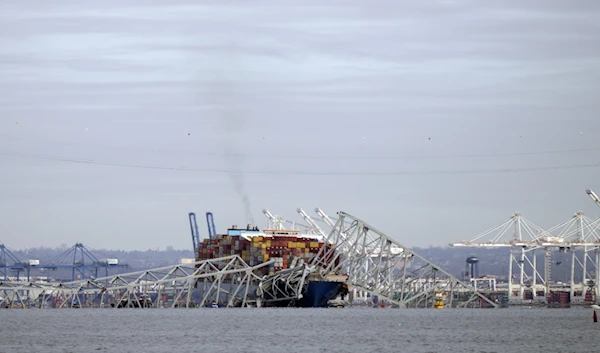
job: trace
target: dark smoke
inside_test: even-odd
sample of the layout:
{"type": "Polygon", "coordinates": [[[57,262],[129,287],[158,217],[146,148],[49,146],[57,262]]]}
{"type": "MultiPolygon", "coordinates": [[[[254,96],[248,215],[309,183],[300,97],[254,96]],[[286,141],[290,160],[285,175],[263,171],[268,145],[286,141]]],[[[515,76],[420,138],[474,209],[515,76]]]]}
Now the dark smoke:
{"type": "MultiPolygon", "coordinates": [[[[241,72],[234,70],[239,67],[233,63],[230,56],[229,58],[220,62],[223,67],[221,70],[215,70],[210,73],[207,81],[207,87],[209,100],[209,104],[214,105],[220,122],[219,123],[224,134],[224,140],[222,144],[229,169],[234,170],[241,170],[244,164],[245,159],[238,143],[239,139],[242,135],[247,117],[244,113],[245,109],[245,103],[243,99],[240,85],[235,83],[236,77],[241,72]]],[[[245,210],[246,222],[254,225],[254,219],[252,215],[251,203],[247,192],[244,174],[232,172],[230,176],[234,189],[240,198],[245,210]]]]}
{"type": "Polygon", "coordinates": [[[245,189],[243,174],[237,173],[230,173],[230,176],[233,182],[235,190],[240,197],[245,209],[246,222],[253,225],[255,224],[253,217],[251,213],[251,207],[249,199],[245,189]]]}
{"type": "MultiPolygon", "coordinates": [[[[243,131],[242,126],[244,120],[234,113],[232,114],[221,114],[219,118],[232,122],[235,126],[227,128],[228,123],[224,124],[221,124],[224,128],[226,138],[225,145],[225,157],[231,170],[240,170],[244,164],[245,159],[239,148],[236,137],[240,137],[239,133],[243,131]]],[[[245,179],[244,174],[232,172],[229,174],[235,190],[239,197],[244,207],[246,220],[247,223],[254,225],[254,221],[251,210],[252,210],[245,184],[245,179]]]]}
{"type": "MultiPolygon", "coordinates": [[[[254,220],[252,215],[250,202],[245,185],[245,181],[244,174],[240,173],[232,173],[229,174],[236,192],[240,198],[244,207],[246,219],[246,222],[255,225],[254,220]]],[[[234,140],[230,144],[227,140],[226,144],[226,158],[229,162],[230,168],[233,170],[240,169],[244,163],[244,157],[240,153],[234,140]]],[[[232,140],[231,136],[236,136],[228,133],[229,138],[227,139],[232,140]]]]}

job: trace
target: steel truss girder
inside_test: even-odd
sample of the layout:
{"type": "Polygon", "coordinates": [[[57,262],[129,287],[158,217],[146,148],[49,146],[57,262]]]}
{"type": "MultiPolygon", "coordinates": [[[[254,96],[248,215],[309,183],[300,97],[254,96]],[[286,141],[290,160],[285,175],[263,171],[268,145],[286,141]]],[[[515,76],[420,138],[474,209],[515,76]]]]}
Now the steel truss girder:
{"type": "Polygon", "coordinates": [[[256,289],[261,279],[255,274],[255,270],[270,265],[273,260],[251,267],[237,255],[200,261],[188,264],[165,267],[149,270],[116,275],[95,279],[62,283],[44,283],[0,282],[0,306],[44,307],[52,302],[57,308],[110,307],[165,307],[162,296],[168,294],[173,296],[171,307],[201,307],[214,302],[221,306],[245,306],[256,299],[256,289]],[[198,293],[200,297],[195,297],[193,293],[198,293]]]}
{"type": "Polygon", "coordinates": [[[325,241],[331,246],[323,246],[311,264],[318,266],[320,274],[324,278],[331,274],[348,274],[348,283],[350,287],[370,293],[401,307],[432,307],[436,291],[448,294],[444,300],[445,306],[451,306],[454,295],[460,293],[469,293],[479,301],[483,300],[495,308],[499,306],[477,291],[472,285],[463,282],[421,256],[410,250],[360,219],[343,212],[338,212],[339,217],[325,241]],[[348,220],[352,223],[348,228],[344,225],[348,220]]]}

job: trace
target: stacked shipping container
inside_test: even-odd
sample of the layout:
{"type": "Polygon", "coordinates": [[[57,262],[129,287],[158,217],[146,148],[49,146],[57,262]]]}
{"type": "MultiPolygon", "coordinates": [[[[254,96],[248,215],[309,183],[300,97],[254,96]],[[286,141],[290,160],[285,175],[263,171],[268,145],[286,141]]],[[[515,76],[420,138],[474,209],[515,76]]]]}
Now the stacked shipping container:
{"type": "Polygon", "coordinates": [[[199,247],[197,256],[198,260],[212,259],[232,255],[239,255],[249,266],[255,266],[273,259],[275,264],[257,271],[257,275],[271,275],[280,270],[295,267],[303,263],[310,263],[323,246],[330,247],[312,237],[301,236],[294,231],[273,231],[255,232],[248,240],[240,235],[232,235],[240,232],[231,232],[227,235],[217,235],[217,239],[204,239],[199,247]]]}

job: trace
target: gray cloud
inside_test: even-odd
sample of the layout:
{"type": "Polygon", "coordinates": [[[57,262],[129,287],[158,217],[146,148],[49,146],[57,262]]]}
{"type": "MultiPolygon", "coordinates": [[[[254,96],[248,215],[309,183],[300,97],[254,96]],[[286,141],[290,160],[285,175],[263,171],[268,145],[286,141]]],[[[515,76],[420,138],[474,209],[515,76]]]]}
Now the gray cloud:
{"type": "Polygon", "coordinates": [[[362,217],[408,245],[440,244],[474,235],[500,222],[517,210],[546,228],[560,222],[580,208],[593,217],[598,211],[582,191],[597,184],[598,169],[545,170],[511,173],[440,174],[435,171],[485,170],[558,166],[598,163],[599,104],[596,97],[600,80],[600,4],[596,1],[454,1],[420,2],[398,1],[254,1],[170,2],[131,0],[86,4],[67,0],[54,2],[0,3],[0,152],[138,165],[243,170],[349,172],[348,176],[248,175],[233,180],[226,174],[141,169],[81,164],[0,155],[0,209],[6,220],[0,223],[0,238],[13,248],[81,241],[97,248],[117,246],[136,248],[139,243],[188,247],[186,212],[213,210],[220,229],[249,220],[264,207],[291,217],[298,206],[309,210],[316,205],[332,213],[340,209],[362,217]],[[377,177],[351,175],[366,170],[409,174],[377,177]],[[534,154],[555,149],[564,153],[534,154]]]}

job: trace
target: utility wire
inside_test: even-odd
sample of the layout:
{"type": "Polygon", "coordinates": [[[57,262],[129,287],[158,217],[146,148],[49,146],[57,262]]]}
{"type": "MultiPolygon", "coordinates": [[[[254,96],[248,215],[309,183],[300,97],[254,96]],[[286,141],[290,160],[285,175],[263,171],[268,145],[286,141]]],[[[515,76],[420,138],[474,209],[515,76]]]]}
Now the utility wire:
{"type": "Polygon", "coordinates": [[[68,158],[6,152],[0,152],[0,155],[5,155],[26,158],[81,164],[97,165],[130,168],[140,169],[161,170],[213,173],[244,174],[269,175],[310,175],[333,176],[392,176],[415,175],[439,175],[468,174],[511,173],[537,171],[564,170],[592,168],[596,168],[600,167],[600,162],[581,164],[562,165],[533,167],[524,167],[485,169],[442,170],[418,171],[400,171],[390,172],[362,171],[358,172],[354,171],[343,172],[337,171],[330,172],[308,171],[299,171],[261,170],[237,170],[214,168],[198,168],[157,166],[127,163],[108,162],[68,158]]]}
{"type": "Polygon", "coordinates": [[[428,155],[420,156],[416,155],[394,156],[384,156],[380,155],[370,156],[319,155],[299,155],[267,154],[229,153],[219,153],[202,151],[170,149],[151,148],[125,147],[98,145],[64,141],[42,141],[46,143],[57,145],[71,146],[77,148],[96,148],[123,151],[133,151],[159,153],[171,153],[192,154],[196,156],[232,157],[255,158],[273,158],[296,159],[329,160],[333,159],[338,160],[405,160],[428,159],[449,159],[472,158],[481,158],[525,156],[550,155],[589,152],[600,152],[600,148],[587,148],[571,149],[517,152],[499,153],[484,153],[444,155],[428,155]]]}

